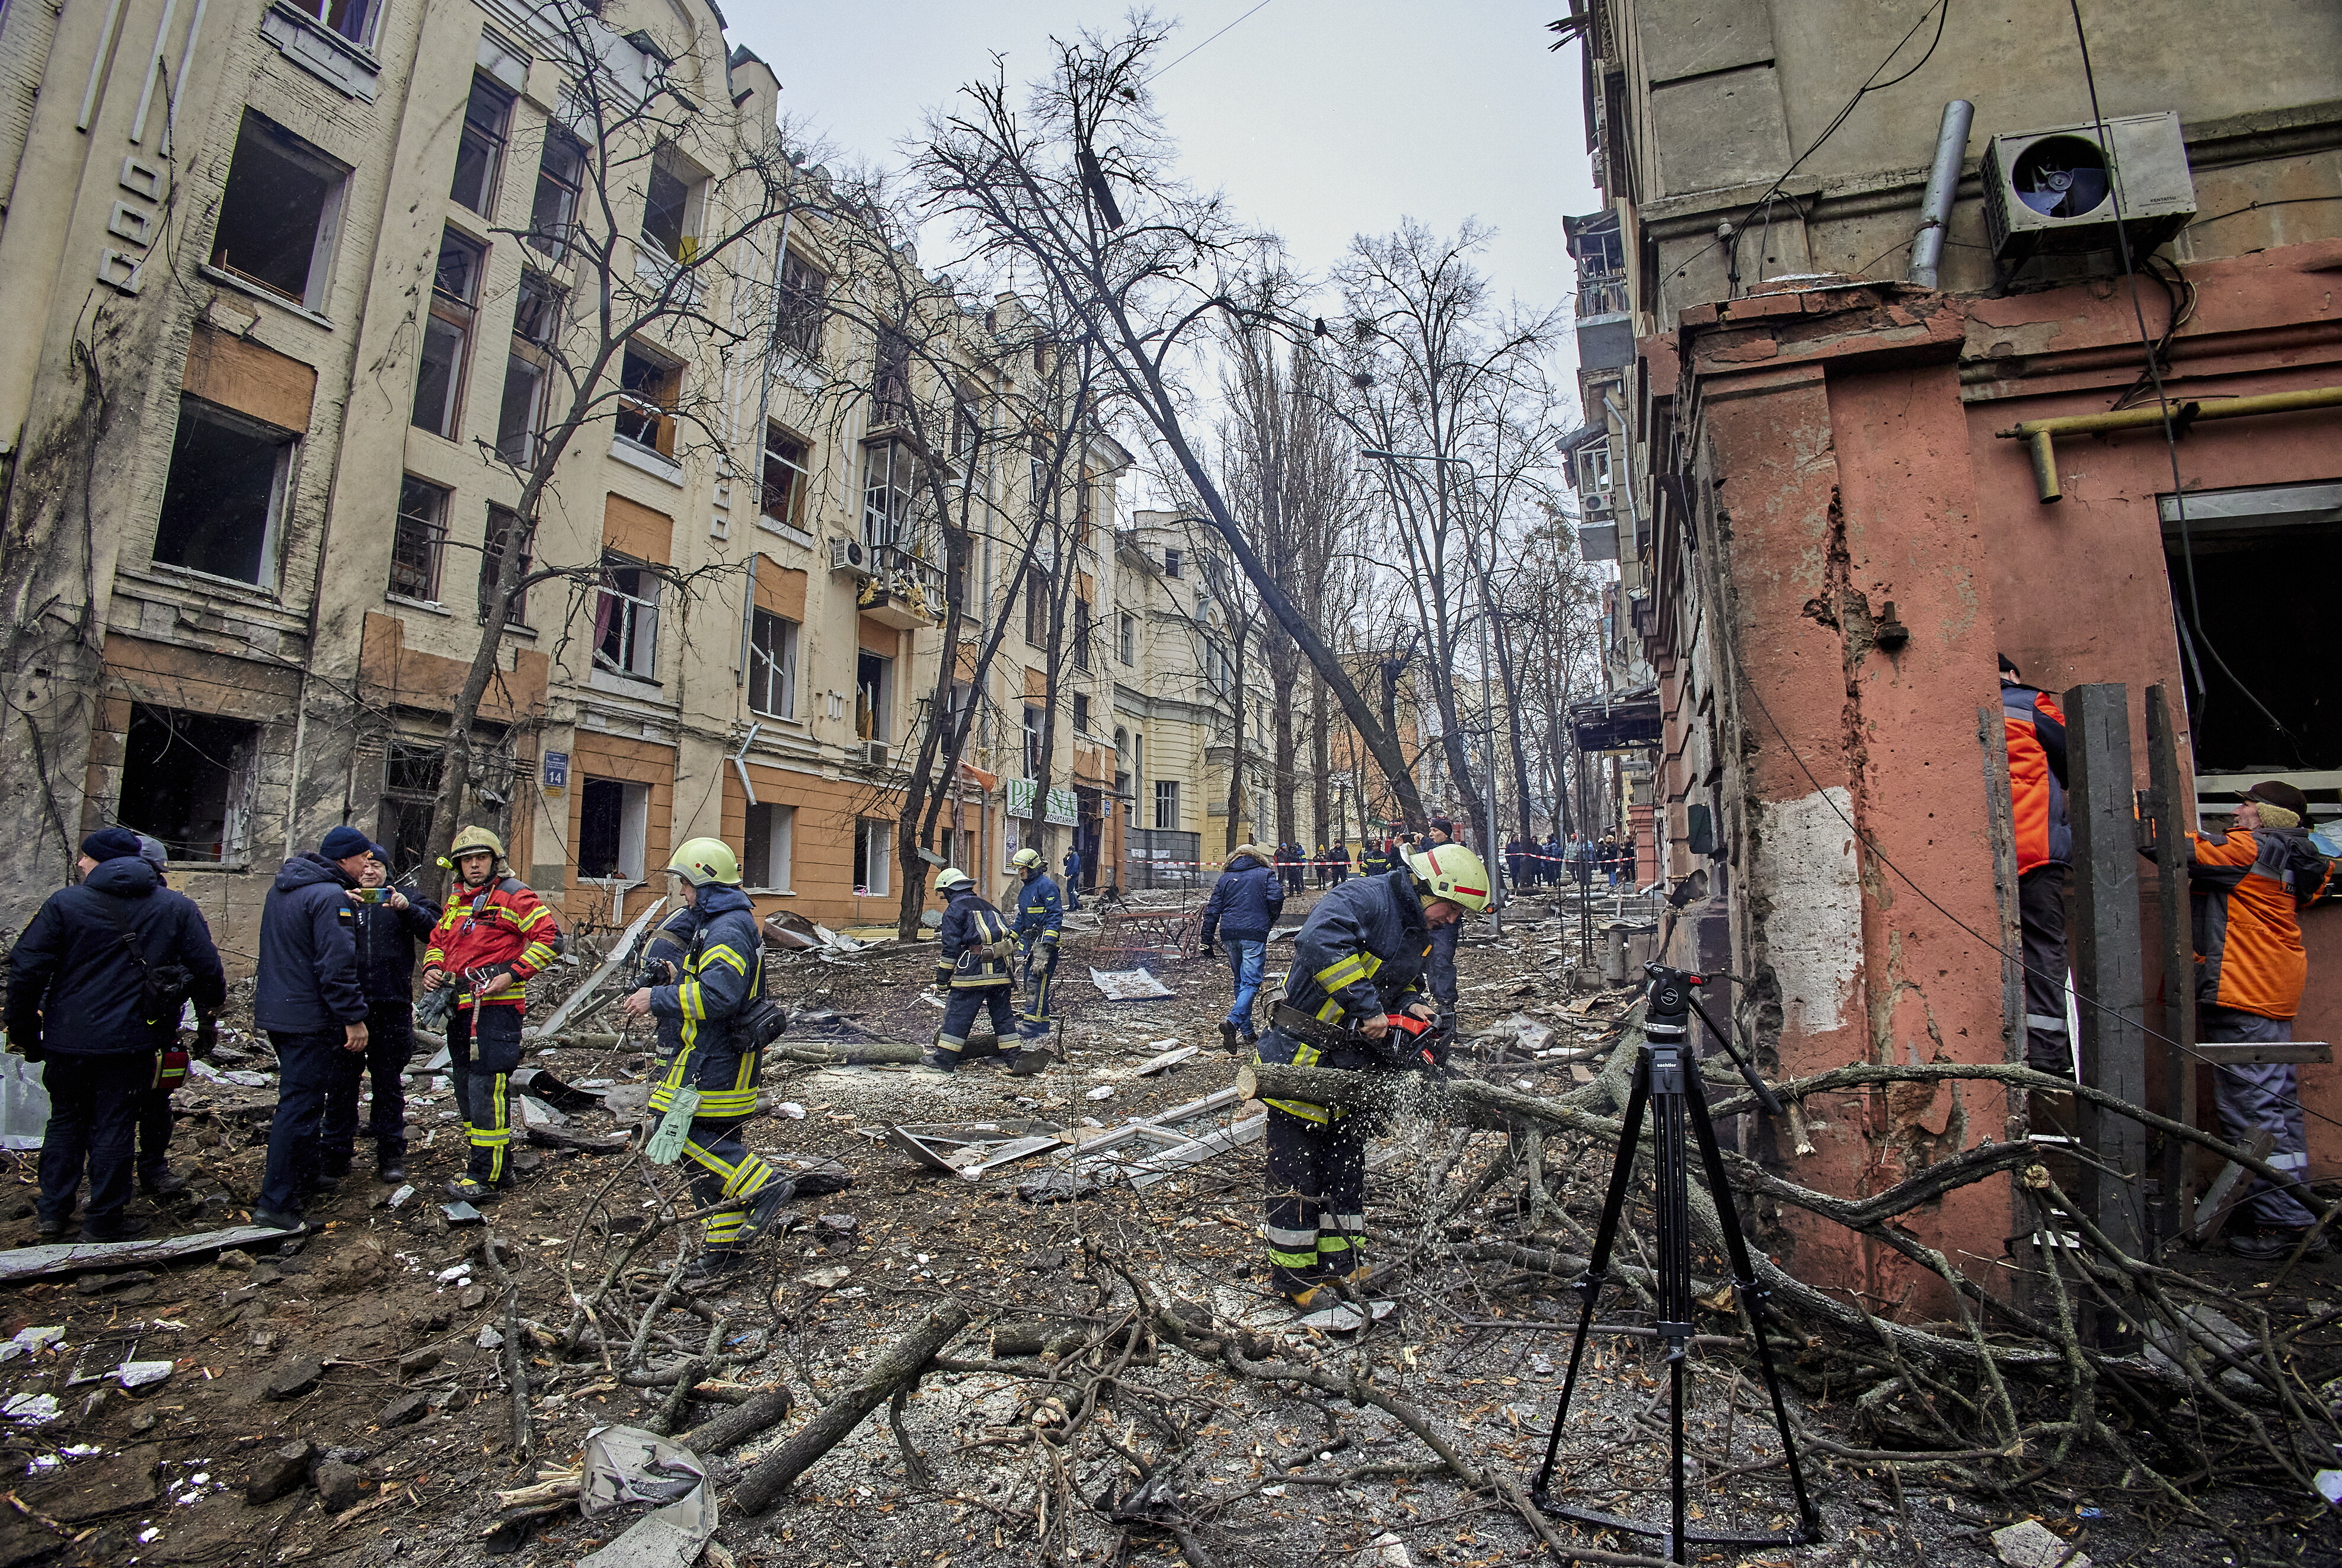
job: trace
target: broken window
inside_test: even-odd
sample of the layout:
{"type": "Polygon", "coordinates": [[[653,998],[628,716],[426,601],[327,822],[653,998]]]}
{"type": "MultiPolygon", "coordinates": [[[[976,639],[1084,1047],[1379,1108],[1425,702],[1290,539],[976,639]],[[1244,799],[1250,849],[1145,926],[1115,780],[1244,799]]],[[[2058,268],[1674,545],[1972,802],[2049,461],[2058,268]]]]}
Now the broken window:
{"type": "Polygon", "coordinates": [[[557,263],[565,258],[569,245],[586,171],[586,154],[583,144],[558,127],[547,127],[533,204],[528,244],[557,263]]]}
{"type": "Polygon", "coordinates": [[[1086,672],[1090,668],[1089,647],[1091,614],[1088,601],[1076,597],[1072,654],[1073,664],[1078,670],[1086,672]]]}
{"type": "Polygon", "coordinates": [[[765,517],[802,529],[806,493],[809,481],[807,444],[788,434],[780,425],[768,423],[764,450],[761,509],[765,517]]]}
{"type": "Polygon", "coordinates": [[[390,593],[425,603],[436,603],[445,534],[448,490],[409,474],[403,478],[395,531],[389,584],[390,593]]]}
{"type": "Polygon", "coordinates": [[[688,232],[696,181],[672,148],[663,146],[653,157],[646,192],[642,235],[668,258],[686,265],[696,258],[696,236],[688,232]]]}
{"type": "Polygon", "coordinates": [[[443,777],[442,751],[436,744],[393,739],[389,744],[385,765],[385,786],[378,817],[377,838],[391,853],[391,869],[395,877],[425,864],[433,811],[443,777]]]}
{"type": "Polygon", "coordinates": [[[2187,688],[2196,774],[2297,774],[2342,768],[2342,706],[2327,678],[2331,621],[2329,574],[2342,565],[2342,482],[2187,494],[2184,542],[2177,502],[2167,494],[2159,503],[2187,688]]]}
{"type": "Polygon", "coordinates": [[[787,891],[790,887],[795,807],[775,803],[762,803],[747,807],[743,841],[742,872],[744,885],[754,890],[787,891]]]}
{"type": "Polygon", "coordinates": [[[294,0],[296,9],[305,15],[313,16],[348,43],[361,49],[371,49],[380,10],[378,0],[294,0]]]}
{"type": "Polygon", "coordinates": [[[753,712],[783,719],[793,718],[799,624],[760,608],[753,612],[750,664],[747,681],[748,705],[753,712]]]}
{"type": "Polygon", "coordinates": [[[624,352],[621,367],[619,404],[616,421],[618,438],[664,457],[675,456],[675,409],[679,400],[682,366],[629,341],[624,352]]]}
{"type": "Polygon", "coordinates": [[[153,560],[261,586],[272,586],[276,574],[277,541],[285,505],[294,439],[291,434],[192,396],[184,395],[153,552],[153,560]]]}
{"type": "Polygon", "coordinates": [[[658,580],[655,573],[642,564],[613,552],[605,552],[595,623],[595,655],[597,664],[646,679],[656,678],[658,580]]]}
{"type": "Polygon", "coordinates": [[[424,325],[412,423],[417,427],[449,439],[457,437],[464,375],[475,314],[483,254],[480,246],[451,230],[445,232],[435,272],[428,315],[424,325]]]}
{"type": "MultiPolygon", "coordinates": [[[[489,618],[506,541],[522,541],[525,537],[518,515],[505,507],[490,505],[484,536],[479,586],[479,616],[484,623],[489,618]]],[[[515,626],[525,625],[526,594],[525,587],[515,587],[510,604],[505,624],[515,626]]],[[[524,547],[520,552],[515,580],[525,578],[532,564],[530,551],[524,547]]]]}
{"type": "Polygon", "coordinates": [[[257,724],[135,703],[125,740],[117,821],[163,843],[173,861],[234,863],[242,862],[260,729],[257,724]]]}
{"type": "Polygon", "coordinates": [[[862,649],[857,654],[856,712],[856,734],[865,741],[887,741],[892,739],[889,710],[891,704],[891,659],[862,649]]]}
{"type": "Polygon", "coordinates": [[[864,531],[866,543],[875,550],[882,546],[908,544],[914,504],[915,459],[906,443],[883,440],[865,447],[866,467],[864,531]]]}
{"type": "Polygon", "coordinates": [[[211,265],[307,308],[322,307],[332,239],[348,170],[264,116],[246,108],[232,157],[209,260],[211,265]]]}
{"type": "Polygon", "coordinates": [[[485,76],[475,74],[465,109],[450,195],[455,201],[485,216],[493,212],[510,117],[512,95],[485,76]]]}
{"type": "Polygon", "coordinates": [[[1027,704],[1023,709],[1024,766],[1026,778],[1036,780],[1039,774],[1045,711],[1041,705],[1027,704]]]}
{"type": "Polygon", "coordinates": [[[907,424],[911,419],[910,342],[901,334],[890,328],[881,328],[876,340],[873,389],[875,405],[871,419],[875,427],[907,424]]]}
{"type": "Polygon", "coordinates": [[[625,781],[588,777],[580,785],[580,822],[577,840],[579,879],[588,881],[637,883],[643,879],[648,820],[649,785],[625,781]]]}
{"type": "Polygon", "coordinates": [[[890,864],[894,823],[877,819],[857,819],[853,874],[855,893],[858,896],[885,896],[891,891],[890,864]]]}
{"type": "Polygon", "coordinates": [[[809,361],[819,361],[825,312],[827,275],[793,251],[786,252],[781,272],[776,331],[777,341],[809,361]]]}
{"type": "Polygon", "coordinates": [[[561,292],[541,273],[524,271],[516,299],[514,331],[499,410],[497,444],[499,457],[518,468],[534,462],[543,422],[546,392],[550,382],[551,347],[558,330],[561,315],[561,292]]]}

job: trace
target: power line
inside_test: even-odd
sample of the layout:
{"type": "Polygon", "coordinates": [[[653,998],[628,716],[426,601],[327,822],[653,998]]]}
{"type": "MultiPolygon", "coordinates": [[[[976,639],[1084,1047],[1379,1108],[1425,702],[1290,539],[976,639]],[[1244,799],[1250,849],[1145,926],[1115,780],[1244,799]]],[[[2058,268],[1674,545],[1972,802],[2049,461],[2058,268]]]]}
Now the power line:
{"type": "Polygon", "coordinates": [[[1271,4],[1273,0],[1260,0],[1257,4],[1167,64],[1149,75],[1142,85],[1150,85],[1160,76],[1201,51],[1271,4]]]}

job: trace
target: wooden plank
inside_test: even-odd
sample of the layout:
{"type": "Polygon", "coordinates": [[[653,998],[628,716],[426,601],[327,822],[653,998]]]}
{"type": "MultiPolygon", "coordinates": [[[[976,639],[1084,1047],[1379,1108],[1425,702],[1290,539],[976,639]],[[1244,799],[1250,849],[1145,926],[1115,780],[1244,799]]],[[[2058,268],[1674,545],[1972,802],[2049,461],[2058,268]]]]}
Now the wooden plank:
{"type": "Polygon", "coordinates": [[[53,1244],[0,1252],[0,1285],[93,1269],[117,1269],[289,1240],[308,1233],[305,1227],[288,1231],[259,1226],[245,1226],[174,1237],[127,1242],[53,1244]]]}
{"type": "MultiPolygon", "coordinates": [[[[2180,766],[2177,733],[2167,687],[2157,683],[2146,688],[2145,718],[2151,784],[2147,801],[2157,844],[2157,888],[2161,945],[2160,963],[2163,1004],[2165,1114],[2189,1126],[2197,1124],[2195,1056],[2197,1031],[2192,921],[2187,871],[2187,831],[2195,820],[2187,796],[2191,780],[2180,766]]],[[[2178,1138],[2162,1137],[2160,1141],[2161,1235],[2168,1239],[2193,1232],[2192,1198],[2187,1179],[2187,1144],[2178,1138]]]]}
{"type": "Polygon", "coordinates": [[[556,1034],[566,1021],[595,997],[609,976],[632,955],[647,927],[662,913],[667,901],[664,896],[655,901],[633,921],[600,966],[581,988],[571,994],[538,1028],[527,1032],[531,1038],[540,1039],[556,1034]]]}
{"type": "Polygon", "coordinates": [[[2211,1043],[2196,1044],[2192,1050],[2196,1061],[2215,1065],[2244,1064],[2328,1064],[2333,1060],[2330,1044],[2322,1042],[2270,1042],[2267,1043],[2211,1043]]]}
{"type": "MultiPolygon", "coordinates": [[[[2146,1104],[2145,1005],[2135,790],[2127,688],[2118,683],[2077,685],[2062,695],[2067,721],[2068,800],[2073,829],[2076,915],[2069,943],[2080,1008],[2079,1080],[2130,1104],[2146,1104]]],[[[2147,1160],[2144,1128],[2087,1102],[2080,1108],[2081,1134],[2095,1160],[2077,1195],[2110,1243],[2133,1258],[2146,1256],[2149,1226],[2145,1206],[2147,1160]]],[[[2097,1314],[2097,1342],[2109,1346],[2128,1337],[2110,1314],[2097,1314]]]]}
{"type": "MultiPolygon", "coordinates": [[[[2244,1167],[2230,1161],[2208,1186],[2199,1207],[2191,1236],[2200,1245],[2216,1238],[2237,1206],[2241,1203],[2248,1189],[2249,1175],[2244,1167]]],[[[2275,1134],[2265,1128],[2257,1134],[2246,1152],[2265,1162],[2275,1146],[2275,1134]]]]}
{"type": "Polygon", "coordinates": [[[1186,1045],[1160,1054],[1136,1068],[1136,1076],[1149,1077],[1166,1071],[1197,1054],[1201,1047],[1194,1045],[1186,1045]]]}

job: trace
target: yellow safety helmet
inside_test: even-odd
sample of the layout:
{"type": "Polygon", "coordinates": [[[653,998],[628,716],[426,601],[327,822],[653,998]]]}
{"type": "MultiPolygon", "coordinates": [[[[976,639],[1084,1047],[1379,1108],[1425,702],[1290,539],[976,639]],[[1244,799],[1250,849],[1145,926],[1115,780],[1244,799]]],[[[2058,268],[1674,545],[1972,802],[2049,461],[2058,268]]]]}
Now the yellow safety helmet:
{"type": "Polygon", "coordinates": [[[1420,894],[1426,899],[1449,901],[1474,914],[1486,911],[1491,902],[1490,880],[1486,864],[1476,854],[1460,844],[1446,842],[1405,857],[1420,894]]]}
{"type": "Polygon", "coordinates": [[[722,840],[713,837],[695,837],[679,845],[666,868],[695,888],[715,884],[737,887],[743,879],[736,854],[722,840]]]}
{"type": "Polygon", "coordinates": [[[947,867],[937,875],[936,885],[938,891],[949,893],[975,885],[973,878],[958,867],[947,867]]]}
{"type": "Polygon", "coordinates": [[[505,848],[498,836],[487,828],[480,826],[468,826],[459,831],[452,842],[448,857],[441,863],[451,867],[467,854],[484,851],[490,854],[495,861],[502,862],[505,857],[505,848]]]}
{"type": "Polygon", "coordinates": [[[1043,857],[1039,852],[1028,846],[1018,851],[1011,858],[1011,867],[1021,869],[1040,867],[1045,864],[1043,857]]]}

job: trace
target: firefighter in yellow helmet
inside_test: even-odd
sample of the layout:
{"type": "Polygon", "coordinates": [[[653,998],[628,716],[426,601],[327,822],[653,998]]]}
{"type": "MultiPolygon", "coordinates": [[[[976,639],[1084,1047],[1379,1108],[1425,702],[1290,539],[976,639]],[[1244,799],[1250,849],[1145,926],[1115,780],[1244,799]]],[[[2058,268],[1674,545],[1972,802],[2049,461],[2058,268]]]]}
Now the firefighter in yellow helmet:
{"type": "MultiPolygon", "coordinates": [[[[1347,882],[1322,894],[1296,935],[1292,968],[1256,1053],[1261,1063],[1365,1071],[1398,1071],[1444,1063],[1446,1045],[1420,1029],[1435,1015],[1426,987],[1433,934],[1490,904],[1489,876],[1480,857],[1460,845],[1442,843],[1409,857],[1396,870],[1347,882]]],[[[1368,1120],[1338,1109],[1294,1100],[1269,1099],[1265,1227],[1273,1282],[1280,1293],[1304,1311],[1324,1303],[1336,1283],[1364,1273],[1364,1160],[1368,1120]]]]}
{"type": "Polygon", "coordinates": [[[1053,1021],[1050,994],[1058,957],[1064,907],[1057,884],[1047,872],[1046,860],[1039,851],[1029,846],[1017,851],[1010,862],[1022,882],[1015,891],[1016,904],[1013,929],[1024,945],[1023,975],[1027,1004],[1020,1019],[1020,1031],[1026,1039],[1045,1037],[1053,1021]]]}
{"type": "Polygon", "coordinates": [[[686,1271],[687,1279],[707,1279],[735,1267],[794,1189],[792,1183],[746,1145],[738,1132],[756,1110],[762,1047],[746,1031],[742,1017],[762,994],[761,934],[733,851],[719,839],[700,836],[679,845],[666,869],[685,884],[685,908],[664,924],[646,950],[644,982],[620,1004],[628,1018],[656,1018],[660,1027],[663,1062],[649,1101],[652,1112],[664,1114],[695,1095],[681,1156],[701,1167],[692,1184],[698,1206],[732,1203],[703,1220],[703,1253],[686,1271]]]}

